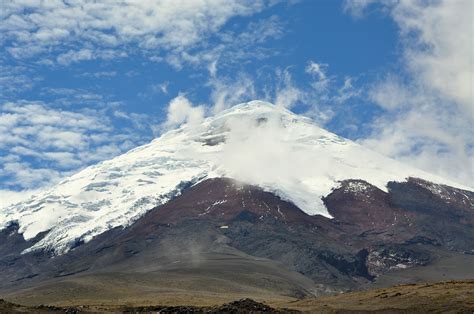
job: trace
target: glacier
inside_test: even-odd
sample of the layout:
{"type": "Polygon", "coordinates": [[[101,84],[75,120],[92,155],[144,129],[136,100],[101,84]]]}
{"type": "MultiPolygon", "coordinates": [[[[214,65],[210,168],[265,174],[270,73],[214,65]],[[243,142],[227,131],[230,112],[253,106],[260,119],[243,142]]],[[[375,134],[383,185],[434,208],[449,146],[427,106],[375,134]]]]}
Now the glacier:
{"type": "Polygon", "coordinates": [[[106,231],[116,227],[126,227],[155,207],[179,195],[183,188],[209,178],[220,177],[230,177],[245,183],[256,185],[291,202],[310,215],[321,215],[331,218],[321,199],[347,179],[362,179],[385,191],[388,181],[403,181],[410,177],[417,177],[433,182],[465,189],[469,188],[406,165],[370,150],[354,142],[336,135],[319,127],[310,119],[264,101],[253,101],[238,105],[206,119],[197,125],[186,124],[165,133],[150,143],[136,148],[122,155],[86,168],[49,189],[34,195],[24,201],[0,209],[0,230],[13,222],[17,222],[25,240],[31,239],[42,232],[48,231],[43,238],[25,251],[47,250],[59,255],[68,251],[80,240],[86,242],[106,231]]]}

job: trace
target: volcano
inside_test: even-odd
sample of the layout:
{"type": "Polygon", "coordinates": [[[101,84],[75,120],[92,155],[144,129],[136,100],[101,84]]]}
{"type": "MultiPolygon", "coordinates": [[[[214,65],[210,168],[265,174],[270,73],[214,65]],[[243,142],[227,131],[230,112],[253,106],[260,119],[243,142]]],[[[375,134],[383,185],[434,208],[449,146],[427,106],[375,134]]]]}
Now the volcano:
{"type": "Polygon", "coordinates": [[[48,190],[0,210],[0,293],[21,304],[58,303],[61,299],[76,302],[146,302],[158,298],[174,302],[192,297],[211,302],[218,300],[230,301],[247,296],[287,300],[338,292],[404,283],[474,278],[474,194],[470,188],[403,164],[320,128],[309,119],[268,103],[255,101],[236,106],[196,124],[188,124],[167,132],[150,143],[115,158],[84,169],[48,190]]]}

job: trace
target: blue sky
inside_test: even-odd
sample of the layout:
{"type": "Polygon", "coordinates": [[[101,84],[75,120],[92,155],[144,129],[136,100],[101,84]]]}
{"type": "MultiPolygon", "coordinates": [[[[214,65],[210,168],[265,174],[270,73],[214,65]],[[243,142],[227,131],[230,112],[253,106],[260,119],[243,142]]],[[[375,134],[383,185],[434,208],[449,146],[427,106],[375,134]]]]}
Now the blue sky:
{"type": "Polygon", "coordinates": [[[0,105],[0,196],[4,199],[18,197],[18,191],[32,191],[43,188],[86,166],[114,156],[149,141],[169,128],[194,118],[210,115],[244,101],[264,99],[310,117],[324,128],[392,157],[465,184],[473,181],[473,99],[472,2],[467,0],[443,1],[332,1],[328,0],[286,1],[98,1],[21,1],[10,0],[1,3],[0,105]],[[175,107],[168,106],[175,99],[175,107]]]}

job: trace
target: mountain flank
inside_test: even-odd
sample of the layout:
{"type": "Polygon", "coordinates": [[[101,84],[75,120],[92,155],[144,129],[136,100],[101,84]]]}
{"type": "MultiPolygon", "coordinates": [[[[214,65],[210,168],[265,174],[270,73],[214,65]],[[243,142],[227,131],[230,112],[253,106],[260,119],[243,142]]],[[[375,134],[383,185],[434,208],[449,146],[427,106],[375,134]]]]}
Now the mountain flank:
{"type": "Polygon", "coordinates": [[[384,192],[362,180],[346,180],[323,200],[334,219],[308,215],[291,203],[258,187],[225,178],[216,178],[207,180],[185,189],[181,194],[165,204],[155,208],[126,228],[114,228],[85,243],[80,241],[68,253],[58,256],[46,251],[22,253],[24,248],[41,240],[40,236],[26,242],[18,232],[18,226],[14,224],[0,232],[0,294],[11,301],[29,305],[48,304],[81,304],[142,302],[147,303],[158,295],[166,299],[166,295],[173,295],[175,300],[190,300],[188,295],[194,295],[194,301],[200,306],[198,299],[227,302],[246,297],[287,301],[348,291],[390,286],[396,284],[474,278],[472,249],[474,241],[472,229],[474,223],[469,206],[473,199],[473,193],[443,186],[451,197],[434,195],[427,182],[412,178],[405,183],[390,183],[388,192],[384,192]],[[431,199],[436,197],[437,207],[430,212],[431,199]],[[428,193],[433,197],[422,201],[428,193]]]}

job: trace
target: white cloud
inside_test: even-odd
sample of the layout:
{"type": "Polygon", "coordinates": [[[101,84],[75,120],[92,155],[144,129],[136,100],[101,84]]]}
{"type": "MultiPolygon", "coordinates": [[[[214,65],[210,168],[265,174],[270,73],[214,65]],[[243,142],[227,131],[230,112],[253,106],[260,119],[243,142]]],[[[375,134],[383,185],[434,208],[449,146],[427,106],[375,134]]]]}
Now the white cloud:
{"type": "Polygon", "coordinates": [[[227,120],[226,127],[228,130],[222,152],[218,156],[218,164],[228,171],[229,175],[244,182],[252,182],[256,184],[269,184],[272,182],[281,182],[283,181],[289,185],[295,185],[295,191],[299,189],[296,187],[302,183],[298,180],[301,178],[301,174],[311,168],[305,167],[301,165],[314,164],[314,162],[310,162],[310,157],[299,153],[293,147],[291,142],[287,141],[289,136],[287,128],[283,124],[278,114],[267,116],[267,120],[263,123],[258,123],[252,116],[245,116],[227,120]],[[293,166],[288,164],[288,160],[293,160],[293,166]],[[300,166],[294,168],[294,163],[300,166]]]}
{"type": "Polygon", "coordinates": [[[217,66],[218,60],[216,59],[217,60],[212,61],[208,66],[209,75],[212,77],[215,77],[217,73],[217,66]]]}
{"type": "Polygon", "coordinates": [[[326,64],[320,64],[310,60],[307,67],[306,68],[306,72],[312,75],[314,79],[314,81],[312,84],[313,88],[319,92],[323,92],[327,91],[328,86],[330,82],[330,81],[326,74],[327,69],[328,65],[326,64]]]}
{"type": "MultiPolygon", "coordinates": [[[[383,2],[382,8],[389,13],[398,26],[402,51],[401,62],[404,67],[399,73],[388,73],[385,79],[373,85],[368,94],[373,101],[386,110],[386,114],[375,121],[373,134],[362,142],[381,152],[413,164],[421,168],[464,183],[468,183],[474,181],[474,159],[472,147],[474,147],[474,100],[473,96],[474,56],[472,41],[474,37],[473,20],[473,2],[468,0],[432,2],[414,1],[391,1],[383,2]]],[[[372,3],[359,2],[356,6],[356,15],[362,15],[372,3]]],[[[347,1],[346,5],[353,6],[355,4],[347,1]]]]}
{"type": "Polygon", "coordinates": [[[408,107],[411,101],[411,97],[410,93],[403,82],[402,82],[398,76],[391,74],[389,74],[382,80],[373,85],[371,89],[367,92],[370,99],[381,107],[388,110],[396,110],[400,108],[408,107]]]}
{"type": "Polygon", "coordinates": [[[275,105],[280,107],[289,108],[293,107],[296,102],[300,99],[301,93],[299,89],[293,86],[288,86],[278,91],[277,92],[277,93],[275,101],[275,105]]]}
{"type": "Polygon", "coordinates": [[[212,88],[211,99],[213,102],[213,113],[217,113],[239,103],[252,100],[257,97],[254,86],[254,81],[250,76],[243,73],[239,73],[232,78],[226,77],[211,77],[207,85],[212,88]]]}
{"type": "Polygon", "coordinates": [[[474,30],[473,25],[474,3],[468,0],[449,1],[445,0],[425,6],[417,2],[403,1],[394,7],[392,14],[400,29],[401,35],[405,45],[405,60],[409,71],[419,77],[420,83],[445,99],[451,100],[457,104],[462,106],[466,113],[472,113],[474,102],[473,98],[474,80],[474,52],[473,44],[474,30]]]}
{"type": "Polygon", "coordinates": [[[194,106],[184,95],[180,95],[173,99],[172,99],[168,106],[167,119],[164,125],[167,128],[173,128],[180,125],[185,123],[191,126],[197,125],[199,123],[204,119],[205,112],[203,106],[194,106]]]}
{"type": "Polygon", "coordinates": [[[75,51],[71,50],[65,53],[61,54],[57,57],[57,62],[60,64],[64,65],[68,65],[71,63],[77,62],[85,60],[91,60],[94,58],[93,53],[90,49],[82,49],[78,51],[75,51]]]}
{"type": "Polygon", "coordinates": [[[151,90],[156,93],[159,93],[168,94],[168,90],[169,82],[167,82],[169,81],[157,84],[155,84],[151,85],[151,90]]]}
{"type": "Polygon", "coordinates": [[[472,131],[470,123],[458,115],[446,118],[444,109],[437,110],[428,106],[424,108],[381,117],[375,122],[373,134],[360,142],[365,145],[386,155],[395,157],[400,160],[426,170],[468,185],[473,183],[473,171],[474,159],[468,146],[472,138],[466,138],[472,131]]]}
{"type": "Polygon", "coordinates": [[[307,109],[305,114],[323,126],[334,117],[335,107],[344,105],[348,100],[360,96],[361,91],[353,86],[354,78],[346,77],[340,82],[327,74],[328,65],[309,61],[305,71],[311,77],[302,84],[296,84],[292,76],[294,69],[289,67],[284,69],[276,68],[269,72],[261,71],[255,78],[243,72],[239,72],[231,77],[215,75],[210,77],[207,86],[211,88],[212,113],[217,113],[240,103],[258,99],[273,103],[277,106],[290,109],[297,104],[303,105],[307,109]]]}
{"type": "MultiPolygon", "coordinates": [[[[214,114],[218,113],[235,105],[256,99],[260,99],[274,102],[278,106],[286,108],[290,108],[299,100],[306,101],[310,100],[309,93],[303,89],[296,86],[288,69],[283,70],[277,69],[272,76],[274,81],[269,84],[263,84],[259,90],[255,90],[257,85],[256,80],[259,78],[254,78],[243,72],[238,73],[232,77],[214,75],[210,77],[207,85],[211,90],[211,99],[210,112],[214,114]]],[[[183,123],[197,124],[206,114],[205,105],[195,106],[184,96],[180,95],[171,101],[168,108],[167,120],[164,124],[166,128],[174,127],[183,123]]]]}
{"type": "Polygon", "coordinates": [[[105,110],[90,109],[86,108],[76,111],[57,109],[41,102],[18,101],[8,102],[0,106],[0,150],[3,154],[0,158],[0,189],[18,188],[23,189],[34,189],[57,182],[60,178],[94,162],[110,158],[127,150],[142,142],[138,130],[117,132],[111,119],[114,115],[105,110]]]}
{"type": "Polygon", "coordinates": [[[343,108],[349,100],[360,96],[361,91],[353,86],[354,77],[346,77],[342,80],[328,74],[329,65],[315,62],[310,60],[304,71],[312,78],[305,81],[305,84],[296,84],[293,79],[289,68],[283,70],[277,69],[275,77],[277,78],[274,98],[266,97],[279,106],[290,109],[298,103],[304,105],[306,109],[305,115],[311,118],[319,125],[326,125],[335,117],[338,112],[344,113],[347,108],[343,108]]]}
{"type": "Polygon", "coordinates": [[[337,91],[337,95],[333,97],[334,101],[337,103],[341,104],[349,100],[350,99],[357,97],[361,95],[361,90],[355,87],[354,88],[353,82],[357,80],[352,77],[348,76],[346,76],[343,85],[337,91]]]}
{"type": "Polygon", "coordinates": [[[167,95],[168,93],[168,89],[170,85],[170,81],[165,81],[165,82],[149,84],[145,89],[145,90],[138,93],[138,97],[146,99],[151,99],[158,94],[162,94],[167,95]]]}
{"type": "Polygon", "coordinates": [[[344,12],[356,18],[358,17],[362,17],[366,8],[372,3],[376,1],[374,0],[345,0],[342,7],[344,12]]]}
{"type": "Polygon", "coordinates": [[[277,87],[275,98],[275,105],[281,107],[286,108],[290,108],[294,106],[297,101],[303,97],[303,92],[293,84],[292,78],[290,73],[287,69],[283,71],[277,71],[277,76],[279,79],[279,83],[277,87]]]}
{"type": "MultiPolygon", "coordinates": [[[[166,0],[153,1],[141,0],[97,1],[82,0],[69,2],[57,1],[26,1],[15,0],[2,3],[2,9],[0,13],[0,30],[3,36],[0,41],[14,58],[25,58],[54,52],[58,53],[57,62],[64,65],[79,61],[100,58],[108,59],[125,54],[117,54],[117,50],[124,52],[129,48],[134,46],[148,52],[150,56],[157,57],[160,50],[167,50],[174,58],[180,58],[185,51],[199,45],[210,36],[215,35],[228,20],[236,16],[247,16],[263,10],[267,5],[264,1],[210,0],[176,0],[172,1],[166,0]]],[[[269,28],[263,33],[263,37],[273,36],[274,28],[269,28]]]]}
{"type": "Polygon", "coordinates": [[[390,7],[398,3],[401,0],[344,0],[342,7],[343,11],[351,16],[356,19],[360,19],[371,13],[377,12],[378,13],[388,13],[390,7]]]}
{"type": "Polygon", "coordinates": [[[193,66],[206,65],[211,77],[215,77],[220,67],[227,67],[240,66],[242,62],[250,60],[261,60],[280,53],[271,47],[265,47],[264,43],[269,40],[280,38],[283,34],[283,24],[277,17],[273,16],[255,22],[251,22],[245,26],[243,30],[236,31],[232,30],[228,30],[219,32],[215,35],[216,39],[215,44],[208,41],[201,47],[179,51],[175,50],[164,58],[153,56],[152,58],[159,62],[165,60],[179,71],[186,63],[193,66]]]}
{"type": "Polygon", "coordinates": [[[27,67],[18,65],[15,66],[2,64],[4,63],[0,59],[0,98],[6,98],[12,95],[31,90],[42,78],[27,67]]]}

